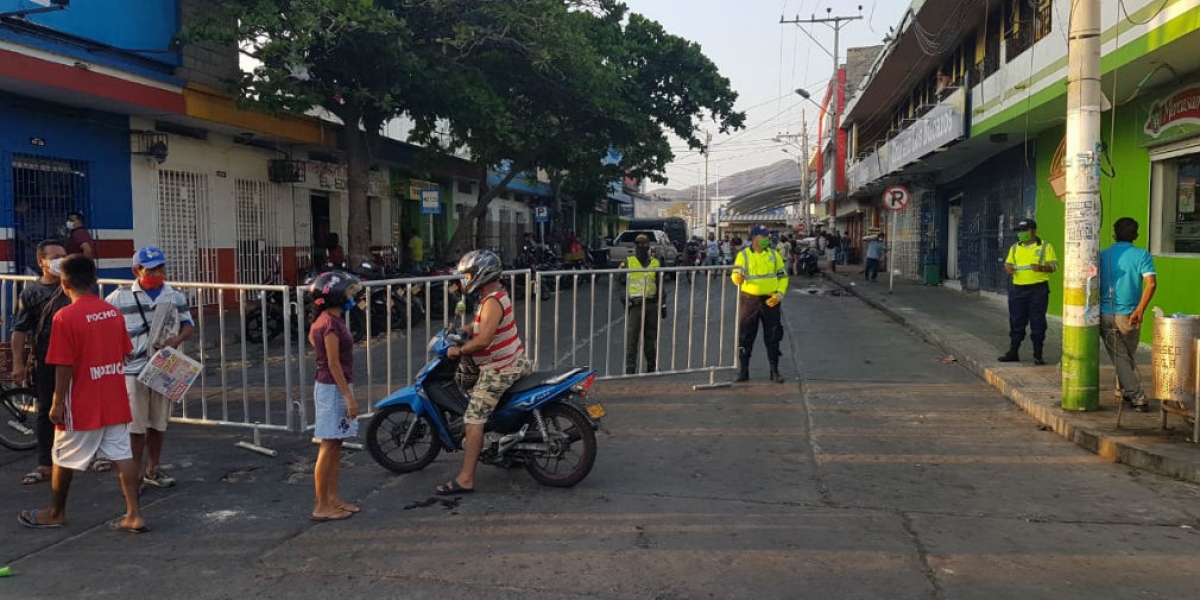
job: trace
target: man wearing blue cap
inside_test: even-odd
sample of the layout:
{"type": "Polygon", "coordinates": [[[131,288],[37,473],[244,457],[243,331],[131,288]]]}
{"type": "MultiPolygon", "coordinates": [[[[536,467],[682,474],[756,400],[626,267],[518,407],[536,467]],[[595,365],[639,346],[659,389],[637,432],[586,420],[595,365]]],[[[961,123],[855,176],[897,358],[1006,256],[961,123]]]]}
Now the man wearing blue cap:
{"type": "Polygon", "coordinates": [[[779,346],[783,336],[780,304],[787,290],[788,278],[785,258],[772,248],[769,230],[765,226],[757,225],[750,230],[751,245],[737,253],[731,279],[739,288],[739,324],[738,373],[734,381],[740,382],[749,380],[749,361],[760,321],[763,327],[763,335],[770,365],[770,380],[779,383],[785,382],[778,369],[780,353],[779,346]]]}
{"type": "Polygon", "coordinates": [[[194,328],[186,296],[165,283],[165,255],[161,249],[151,246],[139,249],[133,258],[131,267],[136,280],[130,285],[122,286],[108,296],[107,301],[118,309],[124,317],[126,328],[135,349],[125,360],[126,385],[130,400],[133,420],[129,429],[134,463],[140,466],[144,484],[159,487],[171,487],[176,481],[159,467],[165,434],[171,410],[170,400],[139,382],[137,378],[153,354],[164,347],[177,348],[192,335],[194,328]]]}
{"type": "Polygon", "coordinates": [[[1050,291],[1049,284],[1050,274],[1056,271],[1057,259],[1053,246],[1037,236],[1037,224],[1032,218],[1019,220],[1015,227],[1019,241],[1009,249],[1005,264],[1005,270],[1012,278],[1012,284],[1009,289],[1008,300],[1010,323],[1010,347],[1007,353],[997,359],[1001,362],[1019,362],[1019,346],[1025,338],[1027,324],[1033,348],[1034,365],[1044,365],[1043,348],[1047,326],[1046,316],[1050,291]]]}

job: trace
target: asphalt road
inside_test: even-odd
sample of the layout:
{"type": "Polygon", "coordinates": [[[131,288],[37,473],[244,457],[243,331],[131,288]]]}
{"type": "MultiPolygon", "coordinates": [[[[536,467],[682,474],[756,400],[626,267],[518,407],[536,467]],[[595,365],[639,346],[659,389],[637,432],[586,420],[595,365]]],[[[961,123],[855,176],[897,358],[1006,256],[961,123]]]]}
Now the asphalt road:
{"type": "MultiPolygon", "coordinates": [[[[266,436],[282,455],[272,459],[232,448],[237,433],[211,428],[177,427],[168,441],[167,460],[180,486],[145,494],[147,520],[156,530],[140,537],[113,533],[102,525],[121,510],[112,476],[82,475],[76,479],[68,528],[33,532],[16,525],[16,510],[44,505],[47,489],[0,484],[0,509],[12,516],[0,524],[0,563],[12,564],[15,576],[0,580],[0,598],[42,599],[105,596],[204,599],[316,597],[606,599],[789,598],[1038,599],[1177,598],[1195,596],[1200,568],[1200,488],[1111,465],[1044,431],[980,381],[858,300],[796,289],[786,301],[785,386],[767,382],[764,352],[757,348],[751,382],[730,388],[694,391],[702,376],[679,376],[599,383],[596,392],[608,405],[610,435],[600,435],[600,457],[590,478],[571,490],[542,489],[523,472],[481,467],[476,493],[443,503],[426,502],[433,487],[457,470],[457,455],[444,455],[423,472],[399,477],[381,470],[362,452],[343,461],[343,495],[363,505],[365,512],[345,522],[310,524],[312,446],[295,436],[266,436]]],[[[31,456],[0,452],[0,482],[12,482],[31,465],[31,456]]]]}

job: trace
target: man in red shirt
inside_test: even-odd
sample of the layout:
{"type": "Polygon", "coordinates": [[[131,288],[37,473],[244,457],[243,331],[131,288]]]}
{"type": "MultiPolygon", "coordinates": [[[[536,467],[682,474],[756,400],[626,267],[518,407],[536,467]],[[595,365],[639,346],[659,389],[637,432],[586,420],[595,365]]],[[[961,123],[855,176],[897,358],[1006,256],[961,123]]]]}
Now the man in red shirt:
{"type": "Polygon", "coordinates": [[[82,213],[74,211],[68,214],[67,227],[68,235],[64,245],[67,254],[81,254],[92,259],[96,259],[95,242],[85,225],[82,213]]]}
{"type": "Polygon", "coordinates": [[[110,529],[140,533],[148,530],[140,513],[139,498],[140,474],[132,459],[129,432],[131,411],[124,378],[124,359],[133,349],[122,315],[115,307],[96,296],[92,291],[97,282],[97,266],[93,260],[81,255],[71,255],[60,264],[61,285],[72,303],[54,315],[46,364],[55,366],[56,379],[50,419],[57,425],[53,449],[52,506],[47,509],[22,511],[18,519],[22,525],[33,528],[61,527],[66,521],[66,502],[74,470],[86,470],[95,456],[112,460],[117,467],[127,507],[125,516],[110,523],[110,529]]]}

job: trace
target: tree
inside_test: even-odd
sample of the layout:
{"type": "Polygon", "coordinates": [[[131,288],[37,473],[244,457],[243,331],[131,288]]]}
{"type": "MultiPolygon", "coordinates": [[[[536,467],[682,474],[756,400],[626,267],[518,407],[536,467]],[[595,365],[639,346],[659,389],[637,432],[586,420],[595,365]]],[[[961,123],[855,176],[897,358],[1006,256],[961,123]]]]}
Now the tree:
{"type": "MultiPolygon", "coordinates": [[[[437,118],[446,118],[451,139],[444,149],[468,148],[476,162],[486,165],[508,164],[506,177],[480,197],[468,220],[486,214],[488,204],[519,174],[540,169],[563,175],[565,189],[605,194],[608,185],[628,175],[664,182],[665,167],[673,159],[666,133],[674,133],[695,149],[703,145],[697,135],[702,117],[713,122],[720,133],[741,127],[745,116],[732,108],[738,95],[696,44],[666,33],[658,23],[629,12],[623,3],[616,1],[509,0],[529,12],[509,12],[505,21],[460,20],[453,46],[459,52],[450,68],[463,90],[446,100],[442,111],[417,120],[416,139],[438,147],[437,118]],[[607,165],[603,160],[614,150],[621,160],[607,165]]],[[[470,231],[459,227],[441,260],[448,261],[464,250],[470,231]]]]}

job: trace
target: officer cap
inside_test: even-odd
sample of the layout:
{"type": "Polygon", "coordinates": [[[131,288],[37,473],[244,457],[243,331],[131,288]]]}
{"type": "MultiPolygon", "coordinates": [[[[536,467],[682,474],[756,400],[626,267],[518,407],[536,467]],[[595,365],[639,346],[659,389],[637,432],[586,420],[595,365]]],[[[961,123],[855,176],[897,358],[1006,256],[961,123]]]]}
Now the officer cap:
{"type": "Polygon", "coordinates": [[[761,236],[770,236],[770,231],[766,226],[762,225],[754,225],[750,230],[750,237],[761,236]]]}
{"type": "Polygon", "coordinates": [[[648,244],[650,241],[648,236],[644,234],[639,234],[635,239],[635,243],[640,244],[644,243],[648,244]]]}
{"type": "Polygon", "coordinates": [[[1037,230],[1037,223],[1032,219],[1026,218],[1018,221],[1013,229],[1016,231],[1033,230],[1037,230]]]}

